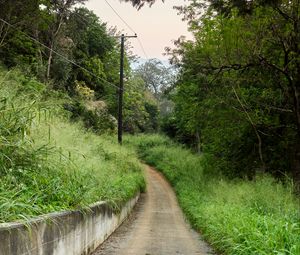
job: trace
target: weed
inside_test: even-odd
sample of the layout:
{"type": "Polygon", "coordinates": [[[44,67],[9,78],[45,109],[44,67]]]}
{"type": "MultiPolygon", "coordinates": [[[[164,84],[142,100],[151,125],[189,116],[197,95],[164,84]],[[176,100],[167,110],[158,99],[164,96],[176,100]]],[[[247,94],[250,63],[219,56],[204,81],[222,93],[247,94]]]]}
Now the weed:
{"type": "Polygon", "coordinates": [[[126,137],[125,141],[128,145],[137,149],[142,159],[164,173],[176,191],[180,204],[192,225],[204,235],[205,239],[209,241],[215,249],[225,254],[239,255],[256,254],[262,255],[279,254],[291,254],[296,255],[300,254],[300,216],[299,199],[292,194],[292,185],[288,180],[284,185],[268,175],[259,177],[254,181],[240,180],[242,179],[230,181],[219,176],[215,176],[203,169],[205,162],[203,156],[195,155],[180,146],[175,144],[165,137],[156,135],[142,135],[135,137],[126,137]]]}
{"type": "Polygon", "coordinates": [[[134,196],[139,190],[145,187],[141,166],[132,150],[120,147],[117,143],[107,136],[98,136],[85,130],[82,123],[69,123],[67,113],[62,106],[68,99],[57,94],[47,91],[46,86],[33,79],[24,76],[17,71],[7,71],[0,69],[0,182],[0,222],[4,222],[27,219],[34,216],[56,211],[84,208],[88,205],[101,200],[105,200],[117,205],[126,201],[134,196]]]}

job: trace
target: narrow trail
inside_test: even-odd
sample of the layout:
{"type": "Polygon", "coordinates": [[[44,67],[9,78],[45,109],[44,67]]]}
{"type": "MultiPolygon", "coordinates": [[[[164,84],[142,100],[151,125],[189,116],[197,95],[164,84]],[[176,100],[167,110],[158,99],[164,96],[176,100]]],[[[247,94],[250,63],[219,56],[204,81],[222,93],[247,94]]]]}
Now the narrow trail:
{"type": "Polygon", "coordinates": [[[178,205],[175,194],[170,186],[163,176],[150,167],[146,166],[147,193],[142,195],[133,213],[112,236],[93,253],[93,255],[200,255],[213,254],[207,245],[201,240],[199,235],[191,229],[184,219],[182,212],[178,205]]]}

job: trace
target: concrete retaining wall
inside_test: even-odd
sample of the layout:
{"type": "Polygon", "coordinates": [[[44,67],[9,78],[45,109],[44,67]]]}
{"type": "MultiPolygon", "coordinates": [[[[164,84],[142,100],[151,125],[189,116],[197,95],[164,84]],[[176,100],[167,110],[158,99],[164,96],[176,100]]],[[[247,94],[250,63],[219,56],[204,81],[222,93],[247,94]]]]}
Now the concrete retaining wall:
{"type": "Polygon", "coordinates": [[[119,214],[114,213],[112,209],[104,202],[99,202],[89,208],[91,209],[84,212],[76,211],[70,211],[59,213],[53,213],[34,219],[27,224],[10,223],[6,224],[0,224],[0,255],[85,255],[96,249],[122,222],[130,212],[140,196],[138,195],[125,204],[119,214]]]}

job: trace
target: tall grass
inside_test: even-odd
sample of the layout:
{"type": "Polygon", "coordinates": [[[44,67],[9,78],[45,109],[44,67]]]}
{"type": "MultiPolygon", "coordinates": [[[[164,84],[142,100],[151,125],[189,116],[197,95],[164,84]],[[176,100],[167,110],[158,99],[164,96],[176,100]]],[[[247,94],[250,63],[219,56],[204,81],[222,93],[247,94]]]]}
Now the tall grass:
{"type": "Polygon", "coordinates": [[[195,155],[172,142],[166,137],[156,135],[150,136],[126,137],[127,145],[137,148],[143,160],[152,165],[163,172],[173,186],[177,194],[179,202],[188,218],[194,227],[201,232],[217,251],[226,254],[238,255],[257,254],[261,255],[282,254],[300,255],[300,228],[299,199],[293,195],[293,188],[289,181],[285,184],[275,181],[271,176],[260,176],[255,181],[241,180],[232,181],[212,176],[203,169],[205,163],[205,157],[195,155]]]}
{"type": "Polygon", "coordinates": [[[17,71],[7,71],[0,68],[0,222],[5,222],[26,219],[33,216],[55,211],[70,209],[79,209],[99,200],[104,200],[108,201],[117,208],[119,204],[131,198],[136,192],[144,187],[144,181],[141,167],[133,151],[120,147],[112,138],[103,136],[101,137],[85,131],[80,123],[69,123],[67,113],[60,107],[67,99],[46,90],[46,86],[31,78],[26,77],[17,71]]]}

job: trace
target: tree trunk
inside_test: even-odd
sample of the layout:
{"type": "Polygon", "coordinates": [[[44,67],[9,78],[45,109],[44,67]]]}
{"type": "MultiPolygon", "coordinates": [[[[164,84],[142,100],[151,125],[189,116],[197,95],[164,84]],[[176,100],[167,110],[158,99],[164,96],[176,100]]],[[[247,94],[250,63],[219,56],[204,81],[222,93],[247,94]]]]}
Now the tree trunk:
{"type": "Polygon", "coordinates": [[[261,171],[264,172],[266,171],[266,166],[263,155],[262,144],[262,140],[257,128],[251,117],[242,101],[241,100],[234,86],[232,86],[232,88],[236,98],[241,106],[243,110],[243,111],[246,115],[249,122],[251,124],[254,131],[256,135],[258,142],[258,148],[259,156],[261,164],[261,171]]]}
{"type": "Polygon", "coordinates": [[[63,24],[64,12],[63,12],[59,14],[58,15],[58,20],[57,22],[55,32],[54,30],[51,34],[51,38],[50,49],[48,60],[47,71],[46,77],[48,81],[50,78],[51,67],[53,56],[53,49],[59,33],[62,25],[63,24]]]}
{"type": "Polygon", "coordinates": [[[296,192],[299,193],[300,193],[300,135],[298,132],[297,136],[295,149],[294,158],[292,173],[294,182],[295,184],[296,192]]]}
{"type": "Polygon", "coordinates": [[[50,78],[51,65],[53,56],[53,43],[51,43],[50,49],[51,49],[49,53],[47,68],[46,79],[49,80],[50,78]]]}
{"type": "Polygon", "coordinates": [[[293,86],[294,98],[294,108],[296,121],[297,129],[297,133],[296,137],[295,142],[294,158],[292,168],[292,173],[294,182],[296,187],[296,191],[300,193],[300,88],[297,86],[300,84],[300,80],[298,83],[296,80],[293,86]]]}
{"type": "Polygon", "coordinates": [[[0,27],[0,47],[2,47],[5,43],[5,39],[8,34],[9,28],[10,27],[6,25],[2,22],[1,26],[0,27]]]}

